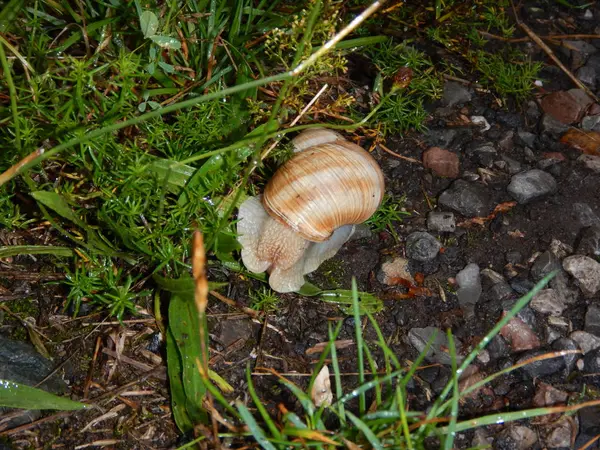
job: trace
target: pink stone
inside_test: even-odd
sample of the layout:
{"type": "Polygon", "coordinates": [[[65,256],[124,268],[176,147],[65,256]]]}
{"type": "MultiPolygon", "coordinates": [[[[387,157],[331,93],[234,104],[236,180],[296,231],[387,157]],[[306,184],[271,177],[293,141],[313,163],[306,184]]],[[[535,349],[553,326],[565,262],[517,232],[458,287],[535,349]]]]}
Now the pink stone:
{"type": "Polygon", "coordinates": [[[591,100],[585,94],[575,90],[569,91],[560,91],[549,94],[542,99],[541,104],[543,111],[564,124],[573,124],[578,122],[582,117],[586,110],[591,105],[591,100]]]}
{"type": "Polygon", "coordinates": [[[423,161],[424,167],[432,170],[436,175],[444,177],[457,178],[460,172],[458,156],[454,153],[438,147],[431,147],[423,153],[423,161]]]}

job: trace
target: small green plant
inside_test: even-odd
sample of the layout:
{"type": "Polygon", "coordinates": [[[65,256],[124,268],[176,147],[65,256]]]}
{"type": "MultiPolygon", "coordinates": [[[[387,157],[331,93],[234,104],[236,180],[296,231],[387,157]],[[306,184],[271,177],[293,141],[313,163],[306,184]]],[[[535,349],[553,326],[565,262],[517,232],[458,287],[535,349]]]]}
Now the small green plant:
{"type": "Polygon", "coordinates": [[[529,96],[534,87],[534,83],[539,73],[543,66],[541,62],[533,62],[525,58],[522,54],[520,58],[514,55],[509,59],[505,55],[497,54],[491,54],[480,50],[473,57],[476,67],[485,77],[483,81],[497,91],[500,96],[505,97],[511,96],[519,101],[529,96]]]}
{"type": "Polygon", "coordinates": [[[390,195],[385,195],[381,205],[373,216],[366,222],[374,232],[379,232],[387,230],[393,235],[397,242],[399,239],[395,226],[397,223],[402,222],[403,218],[409,216],[409,212],[405,211],[403,206],[407,198],[403,197],[396,199],[390,195]]]}
{"type": "Polygon", "coordinates": [[[277,311],[280,300],[276,293],[275,293],[270,289],[264,286],[257,290],[249,290],[250,304],[250,308],[259,311],[267,313],[271,313],[277,311]]]}

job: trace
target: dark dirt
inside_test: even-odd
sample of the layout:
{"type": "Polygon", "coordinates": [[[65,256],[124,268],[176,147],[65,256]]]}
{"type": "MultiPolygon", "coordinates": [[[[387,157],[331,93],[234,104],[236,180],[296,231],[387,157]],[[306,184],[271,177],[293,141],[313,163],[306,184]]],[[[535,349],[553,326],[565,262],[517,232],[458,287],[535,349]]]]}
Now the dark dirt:
{"type": "MultiPolygon", "coordinates": [[[[558,142],[558,136],[542,132],[540,101],[546,92],[574,88],[566,74],[548,67],[541,76],[545,85],[530,102],[502,109],[493,95],[471,89],[471,102],[446,108],[442,102],[428,106],[432,114],[425,133],[411,133],[388,140],[387,145],[394,152],[420,161],[424,150],[434,145],[459,155],[461,179],[469,181],[487,200],[490,214],[496,205],[513,201],[506,188],[512,178],[508,165],[496,164],[509,158],[522,171],[542,167],[557,180],[557,192],[523,205],[519,204],[480,224],[468,224],[470,218],[455,214],[458,225],[454,233],[432,233],[442,244],[443,252],[430,262],[409,261],[412,274],[422,273],[432,295],[390,300],[405,288],[381,284],[378,274],[384,261],[406,256],[404,242],[412,231],[427,231],[427,213],[436,207],[438,197],[455,181],[437,176],[431,171],[376,148],[374,153],[385,173],[388,193],[398,198],[406,196],[405,208],[411,215],[396,225],[399,243],[386,231],[352,241],[308,279],[323,288],[350,288],[351,277],[356,276],[360,290],[371,292],[385,299],[385,310],[376,316],[381,328],[400,360],[414,360],[419,354],[407,338],[411,329],[432,326],[444,330],[449,326],[468,352],[498,320],[509,303],[536,281],[530,271],[536,255],[548,251],[555,239],[576,250],[584,219],[573,206],[584,202],[600,218],[600,174],[584,167],[578,159],[581,153],[558,142]],[[458,301],[454,278],[469,262],[504,275],[512,289],[505,299],[498,299],[489,280],[484,277],[482,294],[476,304],[474,319],[467,319],[458,301]],[[486,132],[463,118],[485,116],[492,128],[486,132]],[[488,156],[474,151],[489,142],[496,152],[488,156]],[[529,143],[518,135],[523,132],[533,133],[529,143]],[[550,152],[559,153],[561,161],[548,160],[550,152]]],[[[152,368],[165,353],[162,344],[154,345],[156,331],[154,323],[90,325],[97,317],[71,319],[59,311],[63,293],[47,281],[57,272],[48,268],[43,258],[16,257],[8,270],[0,273],[6,296],[26,295],[37,300],[26,304],[41,331],[50,338],[45,343],[76,398],[84,398],[83,386],[89,386],[88,398],[100,397],[130,382],[133,396],[121,396],[121,402],[107,400],[98,411],[64,414],[38,427],[18,433],[7,431],[0,420],[0,441],[10,438],[15,448],[68,448],[105,439],[115,439],[112,448],[172,448],[183,441],[177,434],[169,412],[169,394],[164,376],[137,382],[146,370],[101,353],[92,359],[97,342],[110,349],[117,342],[127,342],[124,354],[152,368]],[[90,421],[124,403],[128,411],[90,426],[90,421]],[[14,278],[19,272],[40,273],[38,280],[14,278]]],[[[215,351],[212,368],[234,386],[239,396],[246,392],[245,366],[272,368],[282,373],[310,374],[319,356],[305,351],[326,340],[329,322],[340,319],[345,320],[340,339],[353,339],[354,323],[333,305],[291,294],[281,295],[280,309],[266,318],[269,327],[252,322],[249,318],[214,301],[210,307],[211,346],[215,351]]],[[[496,382],[487,400],[478,399],[466,404],[466,417],[496,410],[504,411],[532,406],[539,378],[570,394],[581,392],[586,381],[577,370],[552,372],[535,378],[515,373],[496,382]]],[[[545,315],[528,308],[521,315],[540,340],[542,349],[550,349],[552,342],[586,326],[585,316],[589,305],[599,303],[597,294],[588,299],[581,295],[562,312],[566,327],[553,326],[545,315]]],[[[448,378],[448,367],[440,366],[421,371],[420,382],[411,385],[411,409],[426,409],[425,390],[439,392],[448,378]]],[[[254,376],[257,391],[273,412],[280,401],[293,410],[295,399],[270,376],[254,376]]],[[[231,281],[225,295],[247,306],[249,289],[260,285],[219,268],[209,271],[210,279],[231,281]]],[[[528,353],[511,351],[510,344],[496,339],[488,363],[478,363],[481,371],[490,374],[528,353]]],[[[491,427],[485,431],[497,449],[515,437],[502,435],[504,427],[491,427]]],[[[356,366],[353,349],[339,350],[342,372],[355,372],[356,366]]],[[[37,242],[24,232],[16,234],[2,233],[2,240],[7,243],[37,242]]],[[[594,32],[593,22],[578,18],[571,32],[594,32]]],[[[585,427],[599,411],[593,410],[578,418],[581,436],[587,436],[585,427]]],[[[558,31],[546,20],[537,20],[539,34],[558,31]]],[[[7,319],[0,327],[0,332],[9,334],[21,326],[7,319]]],[[[544,53],[531,44],[512,44],[525,46],[536,58],[548,62],[544,53]]],[[[429,45],[433,59],[456,57],[429,45]]],[[[546,12],[546,19],[569,16],[569,10],[546,12]]],[[[291,379],[306,388],[308,377],[289,375],[291,379]]],[[[460,438],[466,448],[472,444],[472,433],[460,438]]],[[[577,291],[578,284],[568,276],[568,288],[577,291]]],[[[594,17],[600,17],[600,8],[592,6],[594,17]]],[[[561,52],[561,59],[568,65],[572,60],[561,52]]],[[[374,337],[372,330],[366,329],[367,340],[374,337]]],[[[355,380],[347,376],[348,389],[355,380]]],[[[152,305],[140,305],[151,312],[152,305]]],[[[544,445],[538,441],[532,449],[544,445]]]]}

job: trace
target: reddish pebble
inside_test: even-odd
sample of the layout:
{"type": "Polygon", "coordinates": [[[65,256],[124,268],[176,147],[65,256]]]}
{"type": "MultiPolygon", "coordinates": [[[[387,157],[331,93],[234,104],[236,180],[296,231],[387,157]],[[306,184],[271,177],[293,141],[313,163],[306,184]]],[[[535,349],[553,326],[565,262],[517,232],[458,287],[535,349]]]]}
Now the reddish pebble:
{"type": "Polygon", "coordinates": [[[423,153],[423,161],[424,167],[432,170],[436,175],[451,178],[457,178],[460,172],[459,163],[459,159],[457,155],[447,150],[436,147],[431,147],[423,153]]]}
{"type": "Polygon", "coordinates": [[[576,94],[569,91],[557,91],[546,96],[542,99],[541,104],[543,111],[564,124],[573,124],[579,121],[590,104],[587,99],[578,93],[576,94]]]}
{"type": "Polygon", "coordinates": [[[558,152],[546,152],[543,154],[543,158],[546,159],[550,159],[558,161],[564,161],[567,159],[566,158],[562,153],[558,152]]]}

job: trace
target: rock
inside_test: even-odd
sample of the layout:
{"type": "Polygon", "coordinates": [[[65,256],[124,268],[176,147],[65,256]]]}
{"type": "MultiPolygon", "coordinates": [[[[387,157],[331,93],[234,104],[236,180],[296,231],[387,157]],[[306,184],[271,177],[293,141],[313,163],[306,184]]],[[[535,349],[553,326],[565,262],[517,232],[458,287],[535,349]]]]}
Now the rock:
{"type": "Polygon", "coordinates": [[[487,347],[487,351],[488,350],[492,359],[492,360],[496,360],[502,358],[508,357],[510,353],[510,349],[505,339],[500,336],[496,335],[490,342],[487,347]]]}
{"type": "Polygon", "coordinates": [[[569,129],[569,126],[561,122],[548,114],[544,114],[540,126],[542,134],[546,134],[554,138],[558,138],[569,129]]]}
{"type": "Polygon", "coordinates": [[[585,324],[584,328],[586,332],[596,335],[600,336],[600,305],[595,304],[591,304],[588,308],[585,317],[585,324]]]}
{"type": "Polygon", "coordinates": [[[404,258],[398,257],[390,261],[383,263],[378,278],[381,283],[388,285],[398,285],[401,278],[402,279],[407,280],[414,286],[415,282],[412,276],[408,270],[408,260],[404,258]]]}
{"type": "Polygon", "coordinates": [[[454,213],[450,212],[440,212],[432,211],[428,213],[427,220],[427,226],[430,231],[439,232],[454,232],[456,227],[456,223],[454,213]]]}
{"type": "Polygon", "coordinates": [[[494,284],[490,290],[490,294],[491,298],[497,302],[513,298],[515,296],[515,292],[512,288],[507,282],[504,281],[494,284]]]}
{"type": "Polygon", "coordinates": [[[459,159],[456,154],[447,150],[437,147],[431,147],[423,153],[423,163],[424,167],[432,170],[436,175],[444,177],[456,178],[460,175],[459,159]]]}
{"type": "Polygon", "coordinates": [[[468,217],[487,216],[490,210],[490,201],[487,192],[479,185],[462,180],[457,180],[452,183],[449,189],[445,190],[439,197],[439,206],[452,210],[464,216],[468,217]]]}
{"type": "Polygon", "coordinates": [[[580,289],[586,297],[590,297],[600,290],[600,263],[589,257],[581,255],[574,255],[563,259],[563,268],[578,281],[580,289]]]}
{"type": "Polygon", "coordinates": [[[560,338],[551,343],[552,350],[557,351],[561,351],[566,350],[573,351],[573,353],[566,354],[561,357],[556,359],[562,359],[566,367],[566,375],[571,372],[574,368],[577,361],[580,357],[579,349],[578,343],[568,338],[560,338]]]}
{"type": "Polygon", "coordinates": [[[541,114],[541,112],[536,102],[532,100],[530,100],[526,102],[525,113],[528,123],[537,123],[540,118],[541,114]]]}
{"type": "Polygon", "coordinates": [[[457,294],[459,304],[465,313],[465,317],[468,319],[474,315],[474,307],[482,293],[482,289],[479,266],[471,262],[456,275],[456,280],[459,287],[457,294]]]}
{"type": "Polygon", "coordinates": [[[574,252],[573,249],[570,245],[564,243],[557,239],[552,239],[550,246],[550,252],[559,259],[562,259],[574,252]]]}
{"type": "Polygon", "coordinates": [[[473,124],[479,126],[481,132],[485,132],[491,129],[491,127],[487,120],[484,116],[471,116],[470,119],[473,124]]]}
{"type": "Polygon", "coordinates": [[[572,50],[586,55],[590,55],[596,53],[597,49],[591,44],[585,41],[579,40],[565,40],[564,43],[566,47],[572,50]]]}
{"type": "Polygon", "coordinates": [[[587,353],[584,357],[584,363],[583,372],[591,374],[596,374],[600,373],[600,349],[595,349],[587,353]]]}
{"type": "MultiPolygon", "coordinates": [[[[424,328],[414,328],[409,331],[408,336],[409,341],[416,349],[420,353],[424,351],[435,332],[436,336],[425,358],[428,361],[447,365],[451,365],[451,358],[448,352],[448,342],[446,334],[440,330],[434,327],[428,327],[424,328]]],[[[459,352],[462,345],[455,337],[455,346],[457,354],[457,360],[460,364],[463,358],[459,356],[459,352]]]]}
{"type": "Polygon", "coordinates": [[[512,289],[516,292],[521,295],[525,295],[534,288],[535,284],[528,279],[523,278],[519,277],[516,277],[510,280],[510,285],[512,289]]]}
{"type": "Polygon", "coordinates": [[[582,117],[585,111],[591,103],[589,97],[582,97],[579,93],[575,93],[571,91],[562,91],[554,92],[544,97],[540,103],[544,112],[563,124],[573,124],[578,122],[582,117]]]}
{"type": "Polygon", "coordinates": [[[530,450],[538,441],[537,435],[534,431],[527,427],[519,425],[512,426],[509,426],[495,437],[492,448],[500,450],[530,450]]]}
{"type": "Polygon", "coordinates": [[[537,386],[536,392],[533,401],[533,407],[542,407],[558,405],[565,404],[570,396],[565,392],[561,391],[557,389],[551,385],[543,382],[539,382],[537,386]]]}
{"type": "Polygon", "coordinates": [[[594,116],[587,116],[582,119],[581,124],[581,128],[585,130],[592,131],[600,131],[600,115],[596,115],[594,116]]]}
{"type": "Polygon", "coordinates": [[[423,262],[430,261],[434,259],[438,255],[441,245],[439,241],[429,233],[423,232],[412,232],[406,239],[406,253],[408,258],[423,262]]]}
{"type": "MultiPolygon", "coordinates": [[[[593,407],[583,408],[578,411],[578,419],[580,430],[573,448],[579,449],[583,449],[588,446],[590,441],[597,439],[597,435],[600,434],[600,406],[595,406],[593,407]]],[[[587,447],[591,450],[594,447],[587,447]]]]}
{"type": "Polygon", "coordinates": [[[498,147],[501,151],[506,152],[507,152],[511,151],[514,147],[514,132],[510,130],[504,134],[504,135],[498,142],[498,147]]]}
{"type": "Polygon", "coordinates": [[[496,118],[497,122],[507,127],[515,129],[523,125],[523,123],[521,115],[516,113],[512,113],[507,111],[501,110],[496,111],[496,118]]]}
{"type": "Polygon", "coordinates": [[[227,326],[222,326],[218,342],[222,343],[226,347],[235,342],[246,342],[250,337],[254,331],[254,327],[251,321],[247,319],[240,319],[240,320],[227,321],[227,326]]]}
{"type": "Polygon", "coordinates": [[[456,129],[450,128],[444,128],[442,129],[431,129],[427,131],[425,138],[427,143],[432,146],[449,147],[457,135],[458,133],[456,129]]]}
{"type": "Polygon", "coordinates": [[[529,147],[533,148],[538,138],[536,134],[530,132],[522,131],[518,131],[517,135],[521,143],[529,147]]]}
{"type": "Polygon", "coordinates": [[[578,346],[581,350],[584,355],[593,350],[600,348],[600,337],[585,331],[573,331],[569,336],[570,339],[576,342],[578,346]]]}
{"type": "Polygon", "coordinates": [[[600,225],[594,225],[589,227],[583,228],[580,233],[578,238],[577,251],[578,254],[585,255],[593,258],[600,256],[600,225]]]}
{"type": "MultiPolygon", "coordinates": [[[[538,338],[530,327],[524,321],[517,317],[513,317],[501,330],[499,334],[509,342],[513,351],[516,352],[538,348],[541,344],[538,338]]],[[[507,314],[505,310],[503,317],[507,314]]]]}
{"type": "MultiPolygon", "coordinates": [[[[39,354],[34,347],[27,343],[13,340],[0,334],[0,380],[6,380],[38,388],[56,394],[61,395],[67,392],[67,386],[58,374],[53,374],[54,366],[52,362],[39,354]]],[[[11,418],[6,417],[2,422],[0,429],[9,429],[35,420],[41,416],[41,411],[33,411],[22,410],[11,418]]],[[[11,409],[0,407],[0,417],[11,409]]]]}
{"type": "Polygon", "coordinates": [[[574,203],[572,212],[575,220],[579,223],[581,227],[589,227],[595,225],[600,225],[600,219],[595,213],[589,205],[585,203],[574,203]]]}
{"type": "Polygon", "coordinates": [[[589,87],[592,91],[596,89],[597,79],[597,74],[596,70],[592,67],[588,66],[583,66],[578,69],[576,73],[576,77],[585,85],[589,87]]]}
{"type": "Polygon", "coordinates": [[[549,274],[553,271],[561,268],[560,262],[553,253],[549,251],[545,251],[538,256],[535,260],[530,270],[530,274],[534,281],[539,281],[549,274]]]}
{"type": "Polygon", "coordinates": [[[491,167],[493,163],[497,153],[495,147],[491,143],[487,143],[476,147],[469,151],[470,154],[474,155],[478,162],[482,165],[486,167],[491,167]]]}
{"type": "Polygon", "coordinates": [[[512,197],[516,199],[519,203],[524,204],[555,192],[557,188],[556,180],[548,173],[538,169],[533,169],[528,171],[517,174],[513,176],[507,190],[512,197]]]}
{"type": "Polygon", "coordinates": [[[507,164],[508,172],[509,174],[513,175],[522,171],[523,169],[522,164],[514,159],[504,155],[502,155],[502,161],[506,163],[507,164]]]}
{"type": "MultiPolygon", "coordinates": [[[[566,367],[565,360],[560,357],[541,360],[536,360],[522,367],[523,372],[529,375],[529,377],[533,379],[554,374],[562,370],[566,367]]],[[[519,358],[515,363],[520,364],[528,360],[547,353],[544,351],[534,351],[532,352],[528,352],[519,358]]]]}
{"type": "Polygon", "coordinates": [[[447,81],[444,86],[443,93],[442,103],[446,106],[453,106],[459,104],[466,103],[471,101],[471,94],[468,88],[463,85],[463,84],[451,81],[447,81]]]}
{"type": "Polygon", "coordinates": [[[585,154],[583,154],[578,157],[577,161],[582,163],[586,168],[591,170],[597,173],[600,173],[600,156],[585,154]]]}
{"type": "Polygon", "coordinates": [[[530,303],[530,307],[536,311],[545,314],[549,314],[555,316],[560,316],[566,307],[565,303],[559,297],[557,293],[554,289],[544,289],[534,296],[530,303]]]}
{"type": "Polygon", "coordinates": [[[545,434],[543,440],[547,449],[566,449],[571,448],[571,440],[572,436],[576,436],[578,430],[576,429],[577,425],[573,420],[570,420],[564,416],[553,422],[546,427],[544,427],[545,434]]]}

